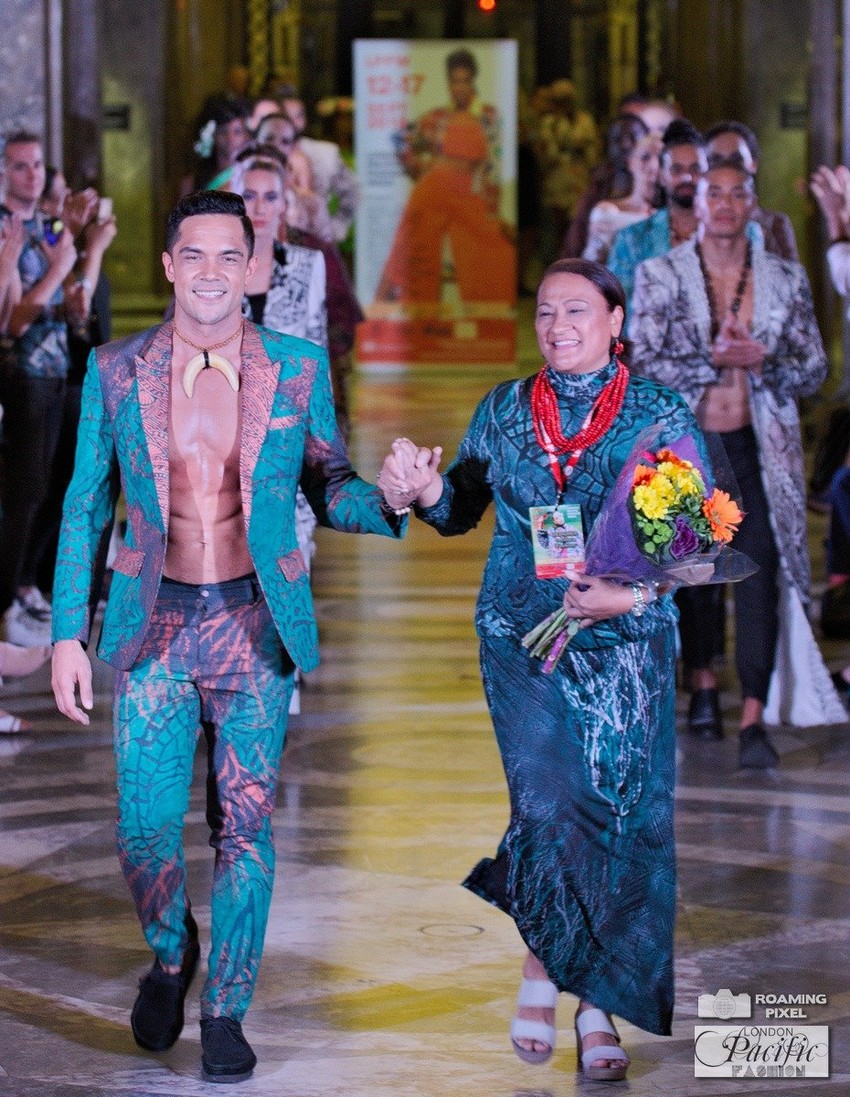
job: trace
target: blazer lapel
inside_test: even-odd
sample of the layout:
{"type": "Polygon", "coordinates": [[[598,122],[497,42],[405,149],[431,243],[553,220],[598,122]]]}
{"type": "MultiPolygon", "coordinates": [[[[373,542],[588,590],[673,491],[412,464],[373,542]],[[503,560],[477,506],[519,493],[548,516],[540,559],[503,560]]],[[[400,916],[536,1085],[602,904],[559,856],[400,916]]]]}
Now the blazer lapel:
{"type": "Polygon", "coordinates": [[[279,366],[270,360],[256,325],[246,321],[242,344],[241,377],[241,419],[240,484],[246,532],[250,527],[253,475],[262,445],[267,435],[278,380],[279,366]]]}
{"type": "Polygon", "coordinates": [[[169,503],[169,463],[168,446],[172,337],[173,325],[168,321],[158,329],[146,350],[135,358],[139,405],[144,432],[147,443],[164,530],[168,529],[169,503]]]}
{"type": "Polygon", "coordinates": [[[770,330],[772,309],[776,306],[773,297],[773,281],[766,270],[765,249],[759,242],[752,242],[753,313],[751,329],[754,338],[770,345],[772,341],[772,334],[770,330]]]}

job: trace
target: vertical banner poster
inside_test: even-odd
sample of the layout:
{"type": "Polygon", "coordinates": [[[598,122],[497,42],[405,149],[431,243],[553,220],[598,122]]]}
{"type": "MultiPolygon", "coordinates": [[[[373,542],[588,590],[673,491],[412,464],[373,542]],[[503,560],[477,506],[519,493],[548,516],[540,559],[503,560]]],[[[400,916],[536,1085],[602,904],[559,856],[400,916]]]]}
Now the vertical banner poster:
{"type": "Polygon", "coordinates": [[[360,40],[354,43],[356,163],[361,192],[356,224],[356,290],[367,317],[358,327],[357,353],[360,363],[449,363],[514,361],[516,346],[516,178],[517,50],[515,41],[409,40],[360,40]]]}

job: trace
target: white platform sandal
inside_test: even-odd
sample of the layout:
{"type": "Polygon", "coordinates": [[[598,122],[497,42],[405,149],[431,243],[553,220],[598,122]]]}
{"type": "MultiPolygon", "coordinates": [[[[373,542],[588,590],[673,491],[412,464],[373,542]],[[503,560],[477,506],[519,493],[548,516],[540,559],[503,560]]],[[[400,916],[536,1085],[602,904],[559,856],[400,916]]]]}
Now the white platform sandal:
{"type": "MultiPolygon", "coordinates": [[[[557,1033],[554,1026],[543,1021],[526,1019],[515,1016],[511,1024],[510,1033],[512,1046],[517,1056],[524,1061],[531,1064],[542,1064],[550,1059],[555,1049],[557,1033]],[[531,1040],[548,1045],[544,1050],[530,1050],[521,1046],[517,1040],[531,1040]]],[[[559,992],[556,986],[547,979],[531,979],[523,978],[520,985],[517,1007],[556,1008],[559,992]]]]}
{"type": "Polygon", "coordinates": [[[575,1021],[578,1057],[581,1070],[585,1078],[596,1081],[621,1081],[625,1079],[630,1060],[625,1052],[619,1045],[619,1037],[608,1015],[598,1008],[591,1008],[578,1013],[575,1021]],[[598,1045],[583,1051],[582,1044],[585,1036],[598,1032],[610,1034],[618,1041],[616,1045],[598,1045]],[[596,1064],[606,1060],[610,1065],[604,1066],[596,1064]]]}

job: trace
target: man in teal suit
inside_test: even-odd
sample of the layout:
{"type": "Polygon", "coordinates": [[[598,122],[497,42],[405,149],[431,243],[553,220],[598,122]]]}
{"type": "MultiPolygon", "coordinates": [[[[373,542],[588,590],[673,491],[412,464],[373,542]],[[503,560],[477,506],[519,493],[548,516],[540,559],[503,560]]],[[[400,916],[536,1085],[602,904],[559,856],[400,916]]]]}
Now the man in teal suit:
{"type": "Polygon", "coordinates": [[[185,198],[169,216],[164,268],[175,289],[174,322],[93,351],[85,383],[76,467],[65,504],[53,603],[54,691],[60,712],[85,725],[92,705],[89,599],[95,554],[101,534],[111,523],[119,488],[126,496],[127,539],[117,556],[98,652],[115,670],[115,745],[119,798],[117,849],[155,963],[141,984],[131,1019],[135,1039],[146,1049],[162,1051],[174,1044],[183,1026],[184,999],[199,959],[198,933],[188,900],[182,835],[197,737],[203,729],[209,749],[208,818],[216,851],[208,974],[201,996],[202,1070],[207,1081],[232,1082],[249,1077],[257,1061],[240,1028],[256,981],[273,882],[274,855],[270,823],[295,667],[308,671],[318,663],[317,632],[309,583],[294,531],[295,492],[299,482],[321,523],[343,531],[403,536],[406,521],[390,508],[377,488],[357,478],[336,428],[326,354],[312,343],[268,331],[241,319],[244,280],[253,272],[253,229],[240,196],[208,191],[185,198]]]}

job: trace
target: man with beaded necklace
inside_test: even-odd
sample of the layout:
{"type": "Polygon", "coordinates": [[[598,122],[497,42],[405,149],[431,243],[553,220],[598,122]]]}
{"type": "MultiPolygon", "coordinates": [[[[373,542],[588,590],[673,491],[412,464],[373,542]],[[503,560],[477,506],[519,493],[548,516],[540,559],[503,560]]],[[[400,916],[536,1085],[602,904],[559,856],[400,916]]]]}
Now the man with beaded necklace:
{"type": "MultiPolygon", "coordinates": [[[[806,619],[810,581],[798,398],[816,392],[826,375],[826,357],[815,320],[807,277],[801,265],[766,253],[760,240],[748,239],[747,228],[755,203],[754,178],[737,162],[714,163],[698,181],[695,205],[698,227],[696,238],[638,267],[630,326],[635,371],[679,390],[694,411],[703,430],[718,433],[736,479],[745,516],[735,546],[759,565],[756,574],[735,585],[736,663],[742,694],[739,761],[743,768],[773,768],[779,756],[764,727],[764,720],[809,726],[844,721],[844,715],[806,619]],[[797,678],[795,665],[806,668],[797,678]]],[[[714,650],[712,598],[722,596],[722,588],[702,587],[680,592],[682,657],[692,693],[690,723],[706,740],[723,738],[717,680],[712,663],[714,650]]]]}

